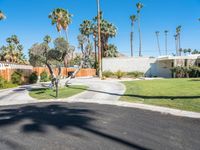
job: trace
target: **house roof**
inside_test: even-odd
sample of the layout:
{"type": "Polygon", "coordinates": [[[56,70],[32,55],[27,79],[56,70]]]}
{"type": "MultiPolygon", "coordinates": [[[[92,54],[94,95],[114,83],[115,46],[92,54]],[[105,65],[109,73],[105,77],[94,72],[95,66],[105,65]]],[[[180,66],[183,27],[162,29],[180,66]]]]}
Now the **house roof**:
{"type": "Polygon", "coordinates": [[[158,61],[162,61],[163,59],[163,61],[168,60],[174,60],[187,59],[200,59],[200,54],[195,54],[195,55],[181,56],[161,56],[157,58],[158,61]]]}

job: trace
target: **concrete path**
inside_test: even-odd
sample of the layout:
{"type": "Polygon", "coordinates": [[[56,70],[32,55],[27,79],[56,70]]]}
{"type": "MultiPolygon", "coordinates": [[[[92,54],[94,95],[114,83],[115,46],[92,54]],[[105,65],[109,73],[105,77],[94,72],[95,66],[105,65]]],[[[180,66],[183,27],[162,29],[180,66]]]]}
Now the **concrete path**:
{"type": "MultiPolygon", "coordinates": [[[[85,100],[89,100],[94,99],[92,100],[94,103],[94,100],[98,101],[100,100],[105,101],[117,101],[120,97],[125,91],[125,89],[124,85],[119,82],[113,81],[103,81],[96,78],[80,78],[76,79],[73,79],[69,82],[74,85],[80,84],[88,86],[90,88],[85,92],[77,95],[70,98],[70,102],[71,101],[85,100]]],[[[12,89],[2,90],[0,92],[0,106],[11,105],[22,104],[35,103],[39,101],[30,97],[28,93],[28,90],[32,88],[38,88],[42,86],[39,84],[37,85],[27,85],[12,89]]],[[[60,82],[64,84],[64,80],[60,82]]],[[[68,101],[69,99],[65,99],[65,101],[68,101]]],[[[57,101],[59,100],[54,100],[57,101]]]]}
{"type": "Polygon", "coordinates": [[[83,78],[81,79],[75,79],[71,80],[71,83],[74,84],[82,84],[87,86],[90,88],[85,92],[80,94],[72,97],[71,96],[70,101],[75,101],[84,100],[93,102],[97,101],[107,101],[111,102],[118,101],[121,95],[124,94],[125,90],[125,86],[121,83],[117,81],[113,80],[100,80],[96,78],[86,79],[88,78],[83,78]]]}

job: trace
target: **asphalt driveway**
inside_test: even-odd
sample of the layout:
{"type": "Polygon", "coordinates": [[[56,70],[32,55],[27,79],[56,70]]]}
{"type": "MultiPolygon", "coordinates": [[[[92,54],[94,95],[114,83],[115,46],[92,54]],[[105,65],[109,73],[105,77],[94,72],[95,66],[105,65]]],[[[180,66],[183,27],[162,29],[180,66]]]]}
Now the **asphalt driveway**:
{"type": "Polygon", "coordinates": [[[138,149],[142,150],[153,149],[162,150],[166,149],[175,150],[199,150],[200,146],[200,120],[196,119],[177,117],[169,115],[165,115],[157,112],[113,106],[77,103],[42,103],[38,104],[0,107],[0,150],[79,150],[131,150],[138,149]]]}

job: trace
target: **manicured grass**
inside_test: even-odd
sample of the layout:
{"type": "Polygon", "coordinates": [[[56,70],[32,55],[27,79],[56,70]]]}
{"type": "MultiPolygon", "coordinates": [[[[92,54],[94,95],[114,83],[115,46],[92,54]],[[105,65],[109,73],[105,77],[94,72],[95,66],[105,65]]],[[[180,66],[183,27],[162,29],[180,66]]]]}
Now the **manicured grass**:
{"type": "MultiPolygon", "coordinates": [[[[29,95],[34,98],[37,99],[41,100],[42,99],[55,99],[56,97],[56,92],[54,90],[47,88],[42,88],[40,89],[34,89],[29,92],[29,95]]],[[[76,85],[62,88],[59,89],[59,97],[57,97],[61,99],[63,98],[67,98],[71,96],[75,95],[82,92],[86,90],[88,88],[85,86],[76,85]]]]}
{"type": "Polygon", "coordinates": [[[161,80],[141,81],[122,82],[125,84],[125,85],[127,89],[124,95],[121,99],[126,101],[133,102],[148,104],[162,106],[173,108],[181,109],[184,110],[200,112],[200,79],[165,79],[161,80]]]}

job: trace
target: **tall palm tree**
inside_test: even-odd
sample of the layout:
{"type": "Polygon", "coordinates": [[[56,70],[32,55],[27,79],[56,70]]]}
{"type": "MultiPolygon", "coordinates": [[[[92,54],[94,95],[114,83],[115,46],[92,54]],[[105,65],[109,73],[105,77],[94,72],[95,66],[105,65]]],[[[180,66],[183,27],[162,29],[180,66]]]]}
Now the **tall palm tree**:
{"type": "Polygon", "coordinates": [[[160,57],[161,55],[160,44],[159,40],[159,36],[160,32],[158,31],[155,32],[156,35],[158,48],[159,54],[160,57]]]}
{"type": "Polygon", "coordinates": [[[167,39],[168,33],[170,31],[166,30],[164,31],[165,35],[165,54],[168,55],[168,37],[167,39]]]}
{"type": "Polygon", "coordinates": [[[48,35],[46,35],[43,40],[45,43],[49,44],[52,40],[50,36],[48,35]]]}
{"type": "Polygon", "coordinates": [[[175,45],[176,51],[176,55],[177,57],[179,52],[178,51],[178,37],[177,39],[178,35],[176,33],[174,36],[175,40],[175,45]]]}
{"type": "Polygon", "coordinates": [[[130,36],[131,48],[131,57],[133,57],[133,43],[134,29],[134,24],[137,19],[136,15],[132,15],[130,16],[131,24],[131,32],[130,36]]]}
{"type": "MultiPolygon", "coordinates": [[[[177,39],[178,43],[177,41],[178,49],[179,50],[181,49],[181,34],[180,36],[182,26],[179,25],[176,29],[177,39]]],[[[181,55],[180,53],[178,54],[181,55]]],[[[180,52],[181,52],[180,50],[179,53],[180,52]]]]}
{"type": "Polygon", "coordinates": [[[85,35],[88,39],[88,43],[90,40],[89,41],[90,37],[90,36],[93,32],[92,28],[92,24],[91,21],[87,20],[84,20],[82,24],[81,24],[79,29],[81,33],[81,34],[85,35]]]}
{"type": "Polygon", "coordinates": [[[142,3],[138,3],[136,4],[137,10],[137,14],[138,24],[139,38],[139,55],[141,58],[142,54],[142,40],[141,37],[142,39],[141,34],[140,21],[140,14],[142,7],[143,9],[143,4],[142,3]]]}
{"type": "Polygon", "coordinates": [[[57,31],[60,33],[61,36],[61,30],[63,29],[65,31],[66,35],[66,39],[68,42],[68,34],[67,32],[69,24],[71,24],[72,20],[71,17],[73,16],[66,10],[61,8],[57,8],[55,9],[50,13],[48,17],[51,19],[52,23],[52,25],[56,24],[57,31]]]}
{"type": "Polygon", "coordinates": [[[97,4],[97,15],[98,13],[97,17],[98,19],[97,20],[98,34],[98,58],[99,72],[99,77],[102,78],[102,56],[101,49],[102,51],[101,44],[101,15],[100,11],[101,13],[100,8],[100,0],[96,0],[97,4]]]}
{"type": "Polygon", "coordinates": [[[0,20],[6,19],[6,17],[2,11],[0,9],[0,20]]]}

